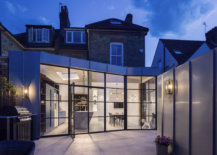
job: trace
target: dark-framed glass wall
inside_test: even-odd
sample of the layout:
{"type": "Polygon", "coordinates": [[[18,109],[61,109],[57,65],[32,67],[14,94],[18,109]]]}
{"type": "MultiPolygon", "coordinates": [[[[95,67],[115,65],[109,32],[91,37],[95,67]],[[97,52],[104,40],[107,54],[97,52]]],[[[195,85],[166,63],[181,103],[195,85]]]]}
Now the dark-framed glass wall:
{"type": "Polygon", "coordinates": [[[125,85],[124,80],[124,76],[99,72],[53,66],[45,65],[41,64],[41,135],[43,136],[51,135],[74,134],[109,131],[124,130],[124,124],[127,123],[127,129],[155,129],[156,118],[155,83],[155,77],[130,76],[126,76],[127,82],[125,85]],[[127,89],[124,88],[126,85],[127,89]]]}
{"type": "Polygon", "coordinates": [[[84,70],[74,69],[70,69],[69,79],[70,83],[72,99],[72,118],[74,134],[88,133],[88,110],[89,102],[88,79],[88,71],[84,70]]]}
{"type": "Polygon", "coordinates": [[[67,68],[52,66],[44,65],[40,65],[40,77],[41,77],[40,81],[41,101],[41,136],[61,135],[68,134],[68,79],[64,75],[68,75],[68,70],[67,68]],[[65,77],[63,77],[57,76],[61,74],[65,77]]]}
{"type": "Polygon", "coordinates": [[[156,84],[156,79],[155,77],[143,76],[127,76],[127,129],[155,129],[156,127],[156,87],[155,82],[156,84]]]}
{"type": "Polygon", "coordinates": [[[104,115],[105,111],[105,75],[106,74],[97,72],[89,71],[89,132],[101,132],[105,130],[105,122],[104,124],[105,119],[104,115]]]}
{"type": "Polygon", "coordinates": [[[141,129],[141,78],[143,77],[139,76],[128,76],[127,79],[127,129],[141,129]]]}
{"type": "Polygon", "coordinates": [[[142,121],[141,119],[142,125],[142,129],[156,129],[156,118],[157,120],[156,113],[156,78],[150,77],[142,77],[142,92],[141,90],[142,95],[141,99],[142,104],[141,108],[142,107],[141,115],[142,121]]]}
{"type": "Polygon", "coordinates": [[[124,87],[124,76],[111,74],[106,74],[106,131],[119,130],[123,130],[124,128],[124,87]]]}

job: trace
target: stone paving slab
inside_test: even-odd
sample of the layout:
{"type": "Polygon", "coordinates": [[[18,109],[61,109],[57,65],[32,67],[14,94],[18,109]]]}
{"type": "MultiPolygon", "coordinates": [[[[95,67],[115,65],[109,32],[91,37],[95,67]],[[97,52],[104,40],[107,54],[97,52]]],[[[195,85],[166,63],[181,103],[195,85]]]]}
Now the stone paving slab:
{"type": "Polygon", "coordinates": [[[151,130],[140,130],[134,131],[136,130],[127,131],[122,131],[110,132],[90,134],[76,135],[76,138],[74,140],[69,136],[56,137],[48,138],[42,138],[39,140],[35,141],[36,145],[35,155],[156,155],[156,150],[154,142],[153,142],[158,132],[151,130]]]}

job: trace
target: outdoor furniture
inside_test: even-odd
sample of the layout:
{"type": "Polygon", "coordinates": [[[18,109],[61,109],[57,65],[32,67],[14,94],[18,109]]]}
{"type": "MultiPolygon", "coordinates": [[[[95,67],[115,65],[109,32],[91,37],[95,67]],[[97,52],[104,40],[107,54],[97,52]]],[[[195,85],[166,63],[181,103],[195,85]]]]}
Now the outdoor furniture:
{"type": "Polygon", "coordinates": [[[0,140],[31,140],[31,114],[28,109],[22,106],[14,106],[16,107],[10,106],[6,106],[0,109],[0,140]]]}
{"type": "Polygon", "coordinates": [[[17,154],[22,155],[33,155],[34,153],[35,147],[35,143],[31,141],[0,141],[0,154],[3,155],[13,155],[17,154]]]}

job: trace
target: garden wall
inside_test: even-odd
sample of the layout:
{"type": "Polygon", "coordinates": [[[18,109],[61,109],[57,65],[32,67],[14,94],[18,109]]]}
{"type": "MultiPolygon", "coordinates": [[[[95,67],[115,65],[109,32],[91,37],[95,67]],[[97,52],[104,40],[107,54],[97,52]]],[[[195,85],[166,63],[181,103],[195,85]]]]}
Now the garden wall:
{"type": "Polygon", "coordinates": [[[158,106],[157,110],[158,116],[158,134],[171,137],[173,140],[173,152],[177,155],[202,155],[207,154],[212,155],[216,155],[216,127],[217,123],[216,112],[216,91],[217,87],[216,82],[216,73],[217,67],[216,63],[217,59],[217,55],[215,50],[214,50],[207,53],[173,69],[159,76],[157,80],[158,81],[157,88],[157,98],[158,106]],[[168,80],[172,80],[173,88],[173,94],[166,93],[166,86],[168,80]]]}

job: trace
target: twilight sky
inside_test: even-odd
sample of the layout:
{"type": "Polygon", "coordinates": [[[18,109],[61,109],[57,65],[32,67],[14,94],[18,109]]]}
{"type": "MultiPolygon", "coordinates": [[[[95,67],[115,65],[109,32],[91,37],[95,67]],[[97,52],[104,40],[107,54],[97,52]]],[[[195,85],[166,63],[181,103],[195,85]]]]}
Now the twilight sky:
{"type": "Polygon", "coordinates": [[[150,66],[152,62],[153,57],[159,38],[192,40],[205,40],[205,28],[203,24],[205,21],[207,25],[207,31],[217,25],[217,5],[216,0],[0,0],[0,21],[7,29],[13,33],[25,32],[25,24],[47,24],[52,25],[56,28],[59,28],[59,2],[68,6],[71,26],[82,27],[87,24],[109,18],[118,18],[124,20],[127,13],[133,13],[133,22],[135,23],[149,28],[150,30],[146,38],[146,66],[150,66]]]}

